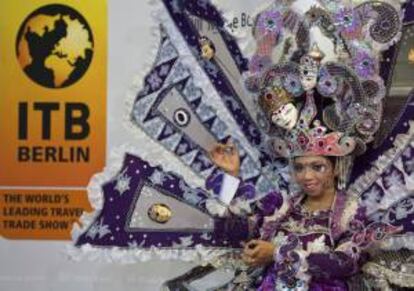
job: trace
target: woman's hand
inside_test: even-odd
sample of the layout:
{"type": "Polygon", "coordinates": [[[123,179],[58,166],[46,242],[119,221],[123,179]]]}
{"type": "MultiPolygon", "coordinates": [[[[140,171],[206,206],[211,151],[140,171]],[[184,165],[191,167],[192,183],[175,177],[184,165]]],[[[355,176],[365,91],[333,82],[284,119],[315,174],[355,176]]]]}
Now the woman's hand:
{"type": "Polygon", "coordinates": [[[275,245],[267,241],[259,240],[252,240],[245,244],[242,256],[242,260],[248,265],[254,267],[267,265],[273,261],[273,254],[275,249],[275,245]]]}
{"type": "Polygon", "coordinates": [[[238,176],[239,172],[240,164],[240,157],[236,146],[231,142],[229,141],[225,144],[216,144],[213,148],[209,153],[210,157],[214,164],[229,174],[234,176],[238,176]]]}

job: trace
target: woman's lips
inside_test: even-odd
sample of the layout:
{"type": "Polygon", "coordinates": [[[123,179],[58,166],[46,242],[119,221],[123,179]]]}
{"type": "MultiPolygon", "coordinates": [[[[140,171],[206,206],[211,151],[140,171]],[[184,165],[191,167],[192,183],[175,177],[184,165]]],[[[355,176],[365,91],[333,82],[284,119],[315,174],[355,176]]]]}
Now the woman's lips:
{"type": "Polygon", "coordinates": [[[316,183],[308,183],[304,184],[304,189],[307,190],[315,190],[317,188],[318,184],[316,183]]]}

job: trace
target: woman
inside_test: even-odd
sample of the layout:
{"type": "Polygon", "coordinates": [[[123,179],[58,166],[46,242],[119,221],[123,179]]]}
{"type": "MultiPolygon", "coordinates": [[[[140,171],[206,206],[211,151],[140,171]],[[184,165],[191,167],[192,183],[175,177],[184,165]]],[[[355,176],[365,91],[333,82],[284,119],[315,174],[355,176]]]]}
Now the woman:
{"type": "MultiPolygon", "coordinates": [[[[346,281],[360,269],[361,252],[373,243],[398,230],[385,222],[367,223],[364,206],[359,208],[355,196],[345,194],[347,176],[353,157],[363,149],[363,143],[371,140],[370,135],[375,131],[365,132],[366,136],[361,136],[359,119],[341,119],[333,114],[330,105],[325,104],[318,94],[318,74],[322,74],[321,63],[324,53],[320,51],[317,45],[313,45],[311,50],[301,58],[298,72],[304,94],[304,101],[299,110],[293,102],[293,97],[278,81],[278,67],[271,68],[264,73],[259,103],[264,113],[272,124],[282,130],[281,134],[272,138],[273,148],[277,155],[288,159],[292,166],[292,177],[300,187],[299,193],[270,193],[262,198],[253,217],[260,234],[257,239],[248,241],[244,246],[242,257],[245,263],[254,268],[263,268],[263,272],[256,279],[245,284],[242,289],[257,288],[261,290],[307,289],[314,290],[348,290],[346,281]]],[[[240,165],[239,153],[233,144],[215,146],[210,155],[214,163],[229,175],[237,177],[240,165]]],[[[220,196],[224,196],[225,189],[232,189],[225,183],[235,178],[225,177],[221,186],[220,196]]],[[[233,197],[234,193],[225,193],[226,196],[233,197]]]]}
{"type": "MultiPolygon", "coordinates": [[[[350,243],[350,232],[338,233],[334,229],[336,224],[340,223],[343,217],[336,215],[343,206],[344,196],[335,189],[335,180],[338,174],[335,168],[335,161],[332,157],[318,156],[303,156],[292,159],[292,174],[302,192],[289,198],[283,196],[279,193],[271,193],[262,202],[263,213],[255,214],[254,221],[263,221],[260,230],[260,237],[249,241],[245,244],[242,256],[243,262],[252,267],[264,267],[263,276],[255,287],[259,290],[281,290],[285,288],[291,289],[308,287],[312,290],[347,290],[346,279],[358,271],[360,258],[359,250],[355,248],[355,244],[350,243]]],[[[211,151],[211,157],[214,162],[229,175],[237,176],[239,171],[239,155],[233,144],[218,145],[211,151]]]]}

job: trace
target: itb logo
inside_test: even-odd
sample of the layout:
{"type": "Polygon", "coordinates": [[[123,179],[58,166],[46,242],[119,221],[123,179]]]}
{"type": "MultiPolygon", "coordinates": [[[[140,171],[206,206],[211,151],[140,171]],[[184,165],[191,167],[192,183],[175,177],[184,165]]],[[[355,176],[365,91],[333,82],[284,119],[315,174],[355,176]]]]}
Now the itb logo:
{"type": "Polygon", "coordinates": [[[92,60],[94,46],[92,33],[88,24],[82,15],[72,8],[64,5],[56,4],[44,6],[34,11],[25,19],[20,28],[17,36],[16,45],[16,52],[19,63],[24,72],[31,80],[40,85],[49,88],[63,88],[71,85],[80,80],[87,70],[92,60]]]}

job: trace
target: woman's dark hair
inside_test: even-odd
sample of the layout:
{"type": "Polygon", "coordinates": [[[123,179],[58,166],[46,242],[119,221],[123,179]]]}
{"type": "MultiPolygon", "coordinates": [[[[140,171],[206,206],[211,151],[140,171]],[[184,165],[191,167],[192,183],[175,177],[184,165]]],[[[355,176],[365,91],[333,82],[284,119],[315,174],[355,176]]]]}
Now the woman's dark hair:
{"type": "MultiPolygon", "coordinates": [[[[335,168],[337,161],[337,157],[333,156],[320,156],[322,157],[328,160],[329,160],[332,165],[333,168],[335,168]]],[[[293,161],[297,158],[296,156],[294,159],[293,157],[293,161]]]]}
{"type": "Polygon", "coordinates": [[[333,169],[335,169],[335,168],[337,161],[337,157],[333,156],[324,156],[325,158],[329,160],[332,164],[333,169]]]}

